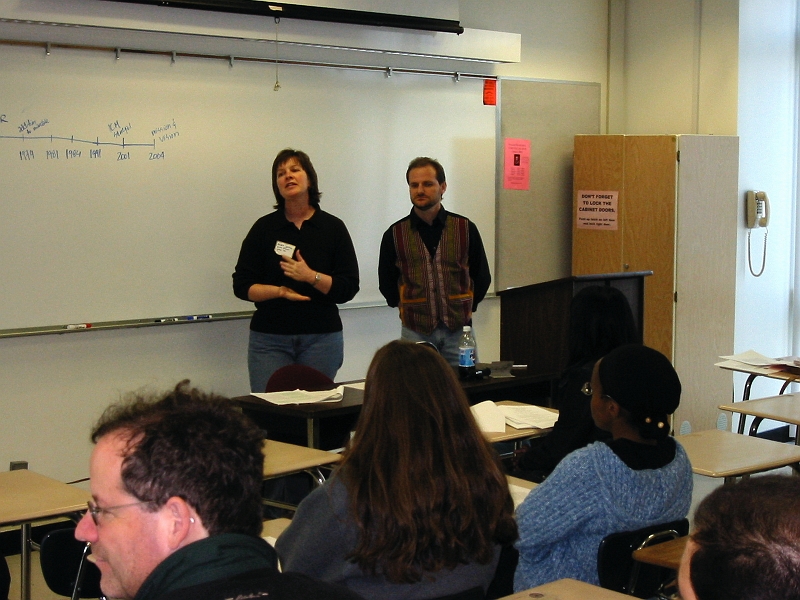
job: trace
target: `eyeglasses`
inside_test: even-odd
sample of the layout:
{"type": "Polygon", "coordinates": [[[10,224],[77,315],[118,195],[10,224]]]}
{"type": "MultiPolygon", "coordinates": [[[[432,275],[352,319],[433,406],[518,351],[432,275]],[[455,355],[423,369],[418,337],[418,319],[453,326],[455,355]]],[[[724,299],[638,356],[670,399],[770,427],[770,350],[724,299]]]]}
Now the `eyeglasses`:
{"type": "MultiPolygon", "coordinates": [[[[583,385],[580,391],[585,395],[591,397],[593,394],[593,390],[590,382],[586,381],[583,385]]],[[[607,394],[602,394],[601,397],[607,399],[614,400],[611,396],[607,394]]]]}
{"type": "Polygon", "coordinates": [[[100,515],[113,514],[112,511],[125,508],[146,504],[151,504],[151,501],[142,501],[109,507],[100,507],[92,501],[87,501],[88,511],[96,527],[100,525],[100,515]]]}

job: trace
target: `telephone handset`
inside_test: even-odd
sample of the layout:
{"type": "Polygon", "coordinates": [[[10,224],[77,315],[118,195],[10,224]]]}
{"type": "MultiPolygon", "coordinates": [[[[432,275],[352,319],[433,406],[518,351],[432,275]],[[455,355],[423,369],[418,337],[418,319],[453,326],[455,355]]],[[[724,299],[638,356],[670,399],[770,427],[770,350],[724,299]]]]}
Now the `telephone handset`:
{"type": "Polygon", "coordinates": [[[766,193],[762,191],[747,191],[746,216],[746,226],[751,229],[761,227],[766,227],[768,224],[770,211],[769,200],[766,193]]]}
{"type": "Polygon", "coordinates": [[[764,272],[766,260],[767,248],[767,240],[768,230],[766,229],[769,222],[770,212],[769,200],[766,193],[762,191],[747,191],[746,196],[746,226],[748,229],[747,244],[748,264],[751,274],[755,277],[759,277],[764,272]],[[752,229],[765,227],[762,260],[762,264],[760,269],[757,273],[753,270],[751,256],[750,238],[752,229]]]}

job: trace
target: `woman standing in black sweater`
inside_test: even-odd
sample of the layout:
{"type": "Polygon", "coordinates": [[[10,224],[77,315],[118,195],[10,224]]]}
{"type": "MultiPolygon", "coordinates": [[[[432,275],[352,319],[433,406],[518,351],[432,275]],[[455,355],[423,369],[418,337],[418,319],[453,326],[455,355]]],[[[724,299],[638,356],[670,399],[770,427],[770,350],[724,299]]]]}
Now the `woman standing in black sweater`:
{"type": "Polygon", "coordinates": [[[355,249],[345,225],[340,219],[319,209],[320,194],[316,172],[307,154],[299,150],[285,149],[278,154],[272,165],[272,186],[276,200],[275,211],[257,220],[243,242],[233,278],[233,287],[236,297],[255,303],[256,310],[251,320],[248,358],[251,392],[263,392],[272,373],[282,366],[298,363],[313,367],[333,379],[343,362],[342,325],[337,306],[352,299],[359,290],[359,273],[355,249]]]}

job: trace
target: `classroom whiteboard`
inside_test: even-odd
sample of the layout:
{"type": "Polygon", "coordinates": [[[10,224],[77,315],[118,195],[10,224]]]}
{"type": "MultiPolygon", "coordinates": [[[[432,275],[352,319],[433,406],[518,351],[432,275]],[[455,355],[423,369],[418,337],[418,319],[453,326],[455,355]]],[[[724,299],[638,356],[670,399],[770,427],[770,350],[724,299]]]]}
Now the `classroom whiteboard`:
{"type": "Polygon", "coordinates": [[[361,291],[351,305],[382,303],[377,284],[377,253],[382,232],[393,222],[408,213],[411,206],[404,177],[407,163],[418,154],[438,158],[447,170],[448,188],[443,205],[476,221],[492,265],[494,261],[495,107],[482,105],[482,81],[424,75],[291,66],[271,64],[213,59],[124,54],[118,59],[109,51],[61,49],[0,45],[3,82],[0,92],[0,168],[3,178],[0,206],[0,330],[51,327],[58,329],[68,324],[112,322],[252,310],[253,306],[232,296],[231,279],[241,242],[255,220],[273,209],[270,169],[275,154],[287,146],[308,152],[319,175],[322,208],[344,220],[356,245],[361,275],[361,291]],[[273,91],[277,75],[281,90],[273,91]]]}

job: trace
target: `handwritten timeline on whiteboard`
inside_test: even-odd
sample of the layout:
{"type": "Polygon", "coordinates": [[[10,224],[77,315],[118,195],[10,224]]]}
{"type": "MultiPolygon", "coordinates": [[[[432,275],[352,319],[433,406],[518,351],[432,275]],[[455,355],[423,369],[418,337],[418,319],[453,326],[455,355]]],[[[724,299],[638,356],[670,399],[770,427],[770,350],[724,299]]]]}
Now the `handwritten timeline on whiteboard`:
{"type": "MultiPolygon", "coordinates": [[[[46,160],[74,160],[84,158],[92,160],[128,160],[132,158],[131,150],[137,148],[146,148],[150,151],[145,153],[147,160],[163,160],[166,156],[165,150],[157,146],[157,141],[162,144],[175,139],[181,134],[174,119],[165,125],[161,125],[152,130],[153,140],[149,142],[137,142],[123,137],[134,128],[130,121],[122,125],[119,120],[107,124],[109,138],[102,141],[99,136],[92,140],[73,135],[67,136],[47,133],[55,129],[47,118],[36,121],[28,118],[16,127],[20,135],[0,135],[0,139],[18,140],[26,145],[34,144],[34,147],[19,149],[19,159],[23,161],[46,160]],[[34,142],[50,142],[37,151],[34,142]]],[[[0,123],[7,123],[8,114],[0,116],[0,123]]]]}
{"type": "Polygon", "coordinates": [[[273,209],[270,164],[279,150],[292,146],[306,151],[314,162],[323,194],[321,208],[345,220],[358,253],[363,286],[354,303],[378,303],[376,256],[383,230],[411,209],[404,175],[408,161],[420,154],[441,159],[449,176],[445,206],[477,221],[489,253],[493,255],[495,108],[482,105],[482,82],[406,75],[387,78],[378,73],[284,67],[281,91],[275,93],[262,65],[195,59],[173,62],[150,56],[132,56],[116,61],[112,54],[64,50],[47,56],[33,48],[0,46],[5,81],[0,94],[0,163],[5,182],[0,210],[0,330],[247,311],[253,306],[232,296],[231,276],[242,240],[255,220],[273,209]]]}

